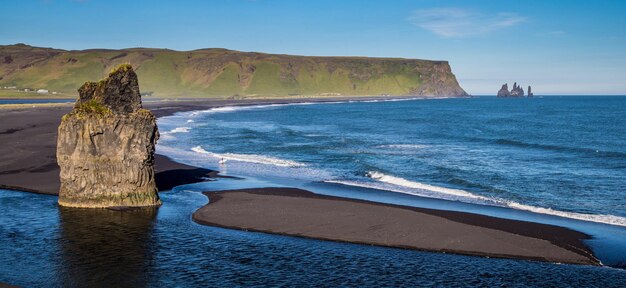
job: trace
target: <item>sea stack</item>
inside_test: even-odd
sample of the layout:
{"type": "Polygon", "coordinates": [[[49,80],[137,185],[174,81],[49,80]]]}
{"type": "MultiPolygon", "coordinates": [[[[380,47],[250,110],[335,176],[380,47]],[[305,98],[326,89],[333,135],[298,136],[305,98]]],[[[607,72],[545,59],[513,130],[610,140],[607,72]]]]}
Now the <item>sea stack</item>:
{"type": "Polygon", "coordinates": [[[508,89],[508,85],[506,82],[505,85],[504,83],[499,91],[498,90],[497,97],[510,97],[511,95],[508,89]]]}
{"type": "Polygon", "coordinates": [[[517,84],[515,81],[512,89],[510,93],[510,96],[513,97],[522,97],[524,96],[524,92],[521,86],[517,86],[517,84]]]}
{"type": "MultiPolygon", "coordinates": [[[[523,97],[525,96],[523,88],[522,89],[520,84],[519,87],[516,82],[514,82],[513,87],[509,92],[508,88],[508,84],[507,83],[503,84],[501,88],[497,93],[497,97],[503,98],[510,97],[523,97]]],[[[528,86],[528,97],[532,97],[533,95],[531,90],[531,86],[528,86]]]]}
{"type": "Polygon", "coordinates": [[[72,111],[64,116],[58,129],[57,152],[57,161],[60,167],[61,188],[59,192],[59,202],[61,206],[92,208],[156,206],[161,204],[157,191],[153,169],[155,145],[159,135],[155,116],[148,110],[142,108],[141,97],[138,84],[138,78],[131,65],[123,64],[112,70],[105,79],[95,82],[87,82],[78,90],[79,96],[72,111]]]}

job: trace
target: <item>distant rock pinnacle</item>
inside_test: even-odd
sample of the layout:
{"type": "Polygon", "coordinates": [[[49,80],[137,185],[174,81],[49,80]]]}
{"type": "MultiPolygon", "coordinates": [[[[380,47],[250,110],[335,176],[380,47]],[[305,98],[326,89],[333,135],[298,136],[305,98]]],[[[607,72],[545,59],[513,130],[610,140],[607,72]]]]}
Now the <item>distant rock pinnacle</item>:
{"type": "MultiPolygon", "coordinates": [[[[508,88],[508,84],[507,83],[503,84],[501,88],[497,93],[497,97],[524,97],[524,91],[522,87],[521,89],[521,84],[519,87],[516,82],[514,82],[513,87],[509,92],[508,88]]],[[[529,93],[528,97],[532,97],[533,95],[531,91],[531,86],[528,86],[528,93],[529,93]]]]}
{"type": "Polygon", "coordinates": [[[504,83],[499,91],[498,90],[497,97],[510,97],[511,95],[508,89],[508,85],[506,82],[505,85],[504,83]]]}

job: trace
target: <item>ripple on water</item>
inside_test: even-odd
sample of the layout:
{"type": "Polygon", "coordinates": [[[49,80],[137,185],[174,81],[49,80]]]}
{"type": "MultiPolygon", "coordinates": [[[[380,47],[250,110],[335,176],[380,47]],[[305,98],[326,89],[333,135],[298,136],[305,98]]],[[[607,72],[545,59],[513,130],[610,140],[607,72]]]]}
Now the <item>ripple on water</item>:
{"type": "Polygon", "coordinates": [[[178,187],[175,191],[160,194],[165,204],[157,210],[122,212],[103,210],[72,210],[60,209],[55,205],[56,197],[0,190],[0,240],[0,281],[25,286],[212,286],[346,286],[440,286],[463,287],[488,286],[517,286],[522,278],[525,286],[560,287],[583,286],[615,287],[626,280],[626,271],[610,268],[552,264],[501,259],[493,259],[330,242],[232,230],[198,225],[190,220],[190,214],[207,201],[205,195],[178,187]]]}

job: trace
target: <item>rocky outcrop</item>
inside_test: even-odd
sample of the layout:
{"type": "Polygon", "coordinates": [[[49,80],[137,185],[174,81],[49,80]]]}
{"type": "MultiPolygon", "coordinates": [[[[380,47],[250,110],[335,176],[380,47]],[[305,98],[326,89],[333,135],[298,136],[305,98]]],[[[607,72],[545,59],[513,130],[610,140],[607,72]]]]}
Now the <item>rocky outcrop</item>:
{"type": "Polygon", "coordinates": [[[532,92],[531,87],[529,84],[527,92],[527,94],[528,92],[527,97],[533,97],[534,95],[532,92]]]}
{"type": "Polygon", "coordinates": [[[519,87],[515,81],[514,84],[510,94],[511,94],[511,97],[522,97],[524,96],[524,92],[520,85],[519,87]]]}
{"type": "Polygon", "coordinates": [[[126,64],[118,67],[111,72],[108,77],[98,82],[87,82],[78,90],[80,95],[73,110],[64,116],[58,129],[57,161],[61,169],[60,175],[61,183],[59,194],[59,204],[63,206],[96,208],[126,206],[155,206],[161,203],[157,193],[153,166],[155,145],[159,135],[155,116],[149,111],[142,108],[137,76],[130,65],[126,64]]]}
{"type": "MultiPolygon", "coordinates": [[[[516,82],[514,82],[513,87],[509,92],[508,88],[508,84],[506,83],[502,85],[501,89],[497,92],[497,97],[524,97],[524,91],[522,87],[521,89],[521,84],[519,87],[516,82]]],[[[529,97],[532,97],[533,95],[531,91],[531,87],[529,85],[528,88],[529,97]]]]}
{"type": "Polygon", "coordinates": [[[511,95],[508,89],[508,85],[506,82],[505,85],[504,83],[499,91],[498,90],[497,97],[510,97],[511,95]]]}
{"type": "Polygon", "coordinates": [[[407,95],[422,96],[447,97],[463,97],[470,96],[460,86],[456,78],[452,72],[448,62],[442,61],[431,66],[429,73],[431,75],[424,77],[420,75],[420,76],[424,81],[418,86],[410,91],[407,95]]]}

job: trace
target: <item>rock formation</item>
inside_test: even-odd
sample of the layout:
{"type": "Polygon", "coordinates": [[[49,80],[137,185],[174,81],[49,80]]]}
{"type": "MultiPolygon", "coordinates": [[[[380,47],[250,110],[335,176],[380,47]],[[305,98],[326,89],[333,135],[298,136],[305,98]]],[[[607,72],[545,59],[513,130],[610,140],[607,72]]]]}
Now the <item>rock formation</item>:
{"type": "MultiPolygon", "coordinates": [[[[519,87],[516,82],[514,82],[512,90],[508,91],[508,84],[506,83],[502,85],[501,89],[497,92],[497,97],[524,97],[524,91],[522,87],[521,89],[521,84],[519,87]]],[[[529,93],[528,97],[532,97],[533,95],[531,91],[531,86],[528,86],[528,93],[529,93]]]]}
{"type": "Polygon", "coordinates": [[[511,95],[511,97],[522,97],[524,96],[524,92],[520,85],[518,87],[515,81],[512,89],[510,93],[511,95]]]}
{"type": "Polygon", "coordinates": [[[125,64],[116,68],[104,79],[98,82],[86,82],[78,91],[80,95],[72,111],[64,116],[58,129],[57,160],[60,167],[61,188],[59,194],[59,204],[63,206],[96,208],[126,206],[153,206],[161,204],[155,183],[153,166],[155,145],[159,135],[155,116],[149,111],[142,108],[137,76],[131,65],[125,64]]]}
{"type": "Polygon", "coordinates": [[[527,92],[527,94],[528,92],[527,97],[533,97],[534,95],[532,92],[531,87],[529,84],[527,92]]]}
{"type": "Polygon", "coordinates": [[[508,85],[506,82],[505,85],[504,83],[499,91],[498,90],[497,97],[510,97],[511,95],[508,89],[508,85]]]}

